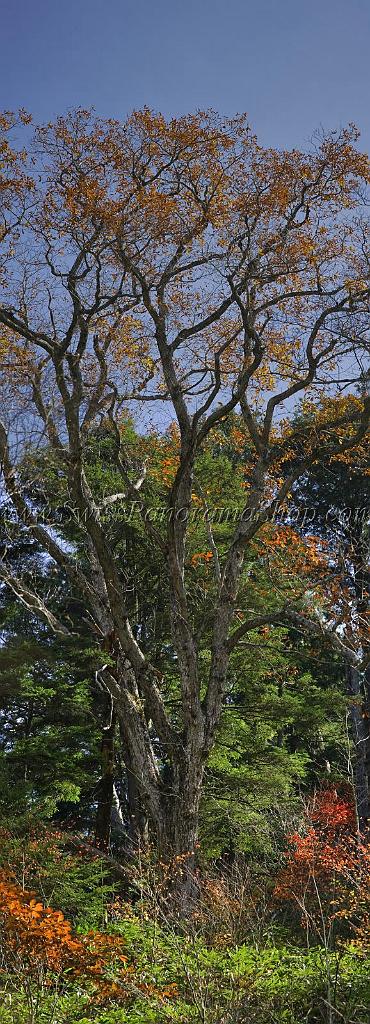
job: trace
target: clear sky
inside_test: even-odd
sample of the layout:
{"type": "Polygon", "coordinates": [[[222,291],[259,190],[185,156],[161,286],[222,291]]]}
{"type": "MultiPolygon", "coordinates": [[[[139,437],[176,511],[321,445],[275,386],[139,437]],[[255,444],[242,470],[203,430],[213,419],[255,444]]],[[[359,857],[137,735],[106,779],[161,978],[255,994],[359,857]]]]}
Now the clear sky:
{"type": "Polygon", "coordinates": [[[317,127],[334,128],[354,120],[362,131],[364,148],[370,150],[370,0],[221,0],[102,0],[2,0],[0,24],[1,54],[1,107],[9,109],[24,106],[41,121],[76,105],[94,106],[100,114],[122,118],[133,108],[146,104],[169,115],[211,106],[223,113],[248,112],[251,124],[264,144],[291,147],[304,145],[317,127]]]}

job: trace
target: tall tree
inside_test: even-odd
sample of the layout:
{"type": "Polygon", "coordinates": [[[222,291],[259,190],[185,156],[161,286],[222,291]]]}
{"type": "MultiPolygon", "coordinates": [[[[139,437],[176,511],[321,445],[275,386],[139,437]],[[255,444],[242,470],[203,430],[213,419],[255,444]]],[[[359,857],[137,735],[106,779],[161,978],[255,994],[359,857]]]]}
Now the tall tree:
{"type": "MultiPolygon", "coordinates": [[[[168,121],[146,109],[131,116],[126,123],[99,120],[82,110],[37,130],[29,174],[4,141],[1,200],[5,248],[0,313],[7,422],[1,428],[0,445],[5,487],[19,522],[62,569],[73,593],[78,594],[94,637],[100,638],[104,653],[98,676],[110,695],[139,795],[162,850],[180,853],[194,850],[204,770],[220,720],[232,652],[248,632],[273,622],[293,622],[320,633],[324,622],[315,616],[316,602],[289,585],[263,610],[248,588],[248,554],[258,538],[273,545],[273,521],[277,504],[283,503],[296,479],[321,460],[356,450],[368,428],[370,400],[352,393],[367,346],[369,295],[368,227],[364,217],[369,160],[356,149],[354,129],[319,138],[310,153],[268,151],[259,146],[243,117],[222,120],[215,114],[192,115],[168,121]],[[171,657],[151,651],[130,617],[130,594],[124,564],[109,540],[105,512],[119,500],[127,511],[121,520],[122,537],[127,533],[130,503],[139,501],[138,507],[165,578],[171,657]],[[240,411],[249,446],[243,482],[243,505],[218,552],[201,477],[202,454],[212,433],[235,411],[240,411]],[[33,441],[48,439],[78,538],[71,550],[62,542],[52,515],[46,523],[28,499],[17,469],[16,441],[23,421],[29,430],[32,416],[33,441]],[[143,421],[175,418],[171,456],[162,461],[162,483],[168,509],[163,523],[151,517],[150,466],[126,444],[121,411],[134,402],[143,421]],[[195,561],[188,558],[189,512],[203,502],[206,555],[213,571],[204,623],[194,613],[194,569],[204,567],[204,550],[195,561]],[[88,471],[90,436],[102,418],[109,425],[120,487],[101,496],[88,471]],[[167,664],[181,695],[181,711],[171,715],[164,693],[163,669],[167,664]],[[292,419],[295,399],[304,399],[309,416],[298,429],[292,419]]],[[[0,566],[1,578],[23,603],[62,636],[72,628],[26,578],[11,571],[4,553],[0,566]]],[[[351,623],[344,634],[332,627],[332,643],[356,662],[351,623]]]]}

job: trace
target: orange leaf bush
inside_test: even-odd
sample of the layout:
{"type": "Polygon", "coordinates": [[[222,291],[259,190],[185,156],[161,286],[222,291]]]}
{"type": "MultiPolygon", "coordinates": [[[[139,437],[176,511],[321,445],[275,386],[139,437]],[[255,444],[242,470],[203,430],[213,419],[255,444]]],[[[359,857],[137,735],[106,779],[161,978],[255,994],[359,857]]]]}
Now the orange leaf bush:
{"type": "Polygon", "coordinates": [[[358,832],[353,798],[348,793],[340,794],[334,786],[317,793],[307,808],[305,829],[287,836],[288,850],[284,867],[279,874],[274,892],[275,898],[280,902],[287,902],[300,909],[302,925],[321,939],[333,941],[334,933],[340,931],[352,938],[362,952],[370,951],[370,847],[367,836],[361,836],[358,832]]]}
{"type": "Polygon", "coordinates": [[[32,892],[24,891],[3,869],[0,873],[0,962],[2,972],[14,974],[23,986],[35,985],[42,988],[47,984],[49,975],[68,976],[72,979],[83,976],[85,980],[92,982],[102,996],[110,996],[110,983],[106,973],[109,967],[120,966],[120,984],[115,986],[115,995],[128,996],[125,982],[131,975],[131,969],[126,967],[126,958],[122,952],[122,938],[96,932],[90,932],[82,936],[74,935],[70,923],[61,912],[42,905],[32,892]]]}

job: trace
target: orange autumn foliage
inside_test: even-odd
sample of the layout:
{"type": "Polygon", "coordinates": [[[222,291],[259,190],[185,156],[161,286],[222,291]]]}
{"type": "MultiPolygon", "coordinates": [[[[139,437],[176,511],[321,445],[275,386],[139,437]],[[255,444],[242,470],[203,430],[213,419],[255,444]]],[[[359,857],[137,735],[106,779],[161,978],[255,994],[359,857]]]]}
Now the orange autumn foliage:
{"type": "Polygon", "coordinates": [[[121,938],[92,931],[85,935],[74,935],[70,923],[61,912],[44,906],[31,891],[24,891],[4,870],[0,870],[0,956],[1,970],[6,973],[15,974],[21,984],[25,982],[40,985],[44,984],[49,974],[57,975],[66,974],[71,978],[81,977],[93,984],[94,990],[98,989],[100,997],[109,997],[111,986],[106,974],[106,969],[115,965],[119,967],[119,985],[115,984],[115,995],[126,999],[128,993],[127,982],[133,978],[131,968],[126,967],[126,957],[122,954],[123,943],[121,938]]]}
{"type": "Polygon", "coordinates": [[[213,555],[211,551],[206,551],[204,552],[197,552],[192,555],[190,560],[192,567],[197,567],[201,562],[206,563],[213,559],[213,555]]]}
{"type": "Polygon", "coordinates": [[[274,892],[275,899],[280,903],[287,903],[299,909],[302,925],[322,937],[335,929],[351,939],[364,952],[370,950],[370,848],[367,836],[358,835],[355,809],[352,795],[349,791],[340,793],[334,786],[317,793],[307,806],[305,826],[287,837],[288,849],[284,866],[279,874],[274,892]]]}

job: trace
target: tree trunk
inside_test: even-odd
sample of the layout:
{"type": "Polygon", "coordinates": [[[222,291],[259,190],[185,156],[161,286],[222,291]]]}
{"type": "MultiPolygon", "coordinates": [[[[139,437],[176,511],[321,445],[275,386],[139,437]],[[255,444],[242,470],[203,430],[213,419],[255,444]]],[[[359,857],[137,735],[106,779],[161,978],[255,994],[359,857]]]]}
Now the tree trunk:
{"type": "Polygon", "coordinates": [[[182,916],[190,913],[199,892],[197,876],[197,848],[199,828],[199,812],[204,770],[202,762],[198,759],[197,765],[190,763],[187,771],[184,766],[177,767],[172,773],[173,781],[171,786],[166,779],[166,790],[162,795],[160,816],[156,829],[158,852],[161,860],[170,866],[170,879],[169,894],[175,898],[177,910],[182,916]]]}
{"type": "Polygon", "coordinates": [[[352,736],[355,748],[354,775],[354,784],[358,825],[360,832],[366,831],[369,823],[369,783],[370,749],[369,720],[367,716],[366,699],[362,705],[359,701],[363,695],[363,690],[361,676],[357,668],[352,665],[346,667],[348,696],[355,698],[350,707],[350,717],[352,729],[352,736]]]}
{"type": "Polygon", "coordinates": [[[163,798],[161,808],[161,817],[156,826],[158,845],[158,851],[161,857],[171,860],[176,857],[183,857],[194,863],[199,827],[199,806],[200,792],[196,801],[189,801],[186,794],[173,795],[163,798]]]}
{"type": "Polygon", "coordinates": [[[101,745],[101,758],[102,774],[98,786],[98,803],[95,827],[95,842],[96,846],[105,851],[109,851],[110,843],[112,809],[114,790],[114,739],[116,724],[114,713],[109,726],[103,730],[101,745]]]}
{"type": "Polygon", "coordinates": [[[131,759],[123,733],[121,726],[120,729],[121,748],[123,759],[123,766],[125,775],[126,793],[129,839],[132,852],[147,847],[148,843],[148,817],[141,796],[137,778],[131,767],[131,759]]]}

